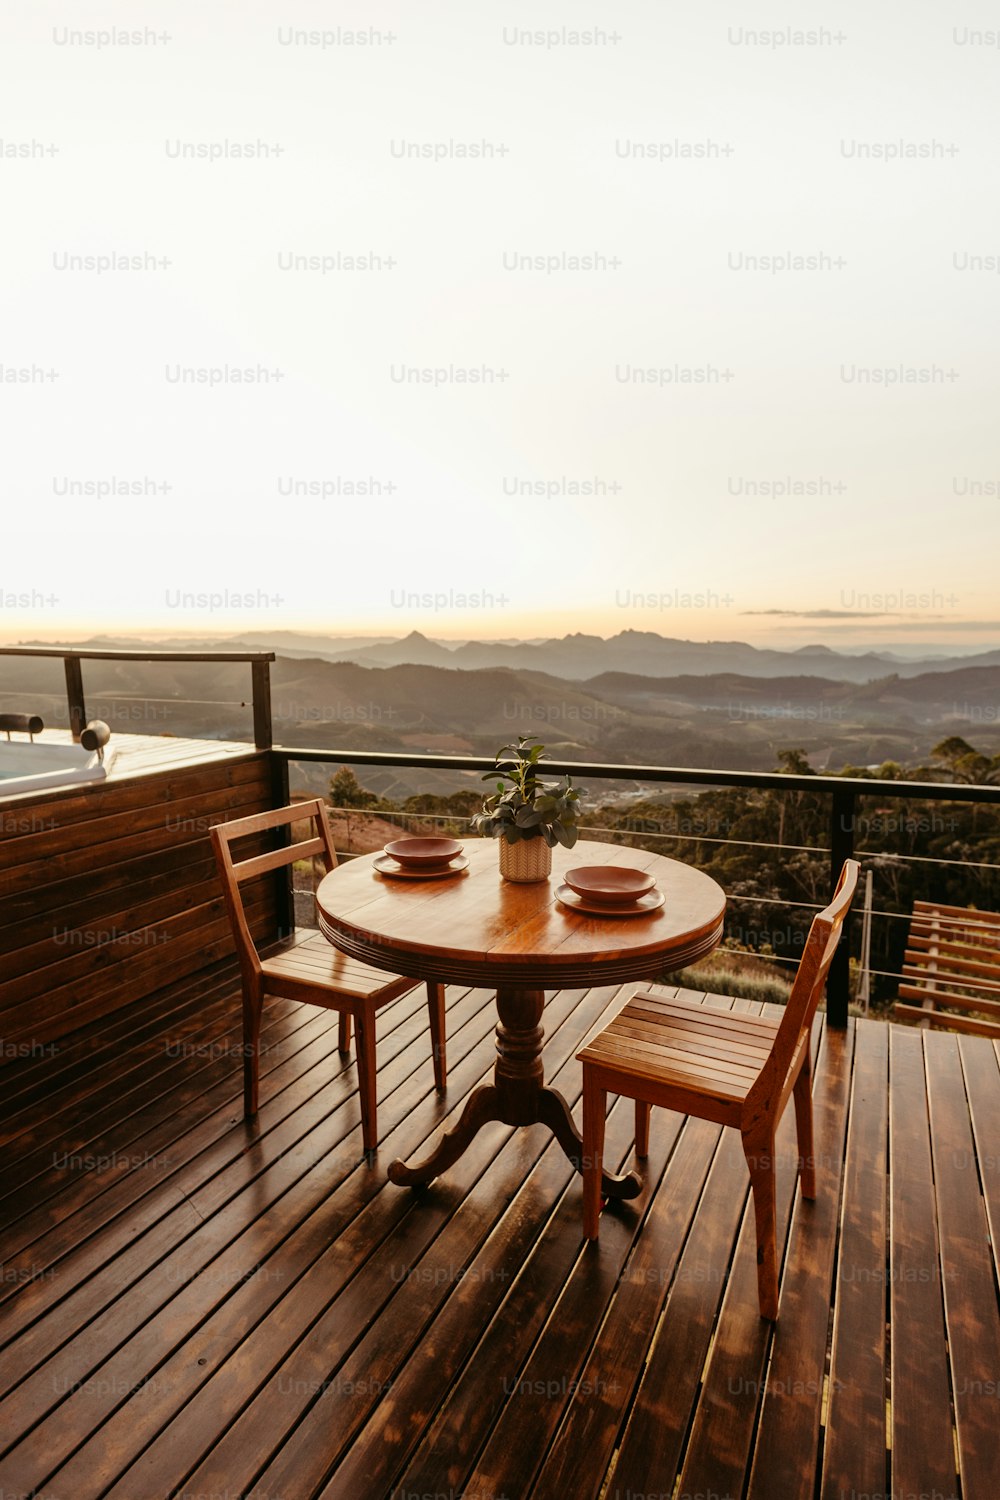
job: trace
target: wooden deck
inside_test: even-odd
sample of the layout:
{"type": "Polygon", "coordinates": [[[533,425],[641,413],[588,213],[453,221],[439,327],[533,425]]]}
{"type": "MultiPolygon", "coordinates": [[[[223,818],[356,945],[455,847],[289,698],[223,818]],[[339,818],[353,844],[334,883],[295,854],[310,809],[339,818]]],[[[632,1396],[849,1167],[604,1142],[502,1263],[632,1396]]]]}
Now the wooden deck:
{"type": "MultiPolygon", "coordinates": [[[[805,1205],[793,1191],[791,1110],[783,1121],[779,1237],[785,1259],[777,1330],[759,1320],[746,1171],[736,1133],[655,1111],[644,1195],[604,1216],[600,1244],[583,1248],[580,1183],[544,1131],[488,1126],[456,1167],[420,1196],[386,1183],[387,1162],[419,1151],[492,1064],[495,1006],[488,992],[449,990],[449,1087],[445,1101],[434,1095],[422,990],[404,996],[379,1015],[380,1154],[374,1168],[362,1164],[354,1066],[338,1059],[335,1014],[272,1001],[265,1036],[260,1123],[251,1132],[240,1121],[240,1039],[233,971],[219,966],[4,1068],[3,1276],[0,1285],[0,1494],[62,1500],[153,1497],[358,1500],[692,1497],[851,1500],[883,1495],[993,1500],[1000,1454],[1000,1325],[996,1285],[1000,1205],[1000,1067],[994,1042],[862,1021],[820,1038],[815,1089],[819,1198],[805,1205]]],[[[577,1049],[623,1002],[609,988],[550,995],[546,1016],[548,1076],[578,1101],[577,1049]]],[[[616,1102],[609,1121],[609,1154],[629,1158],[632,1113],[616,1102]]]]}

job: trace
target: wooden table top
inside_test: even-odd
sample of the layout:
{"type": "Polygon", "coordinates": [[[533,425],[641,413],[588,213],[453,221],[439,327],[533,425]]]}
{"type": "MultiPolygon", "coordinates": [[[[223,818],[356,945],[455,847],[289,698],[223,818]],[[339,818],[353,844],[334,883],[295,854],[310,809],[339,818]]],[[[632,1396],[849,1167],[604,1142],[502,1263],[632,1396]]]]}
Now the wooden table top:
{"type": "Polygon", "coordinates": [[[510,984],[548,988],[590,984],[611,979],[650,978],[660,972],[680,968],[710,952],[720,941],[726,902],[722,888],[708,876],[683,863],[644,850],[581,840],[574,849],[554,848],[552,878],[541,883],[517,884],[500,879],[498,846],[494,840],[466,840],[467,871],[437,880],[406,880],[380,875],[373,867],[374,854],[353,860],[327,874],[316,891],[320,928],[338,948],[380,968],[416,977],[472,984],[510,984]],[[555,896],[566,870],[576,865],[619,864],[651,872],[666,898],[664,906],[646,916],[587,917],[564,907],[555,896]]]}

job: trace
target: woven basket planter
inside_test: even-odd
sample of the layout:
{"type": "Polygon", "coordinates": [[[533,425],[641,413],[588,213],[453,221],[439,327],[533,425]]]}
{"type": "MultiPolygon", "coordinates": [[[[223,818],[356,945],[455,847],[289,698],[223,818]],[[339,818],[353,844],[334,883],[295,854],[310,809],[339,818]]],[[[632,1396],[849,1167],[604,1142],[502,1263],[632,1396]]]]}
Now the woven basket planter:
{"type": "Polygon", "coordinates": [[[537,837],[512,844],[502,835],[499,839],[500,850],[499,863],[501,876],[510,881],[520,883],[531,883],[543,881],[550,877],[552,865],[552,850],[542,837],[537,837]]]}

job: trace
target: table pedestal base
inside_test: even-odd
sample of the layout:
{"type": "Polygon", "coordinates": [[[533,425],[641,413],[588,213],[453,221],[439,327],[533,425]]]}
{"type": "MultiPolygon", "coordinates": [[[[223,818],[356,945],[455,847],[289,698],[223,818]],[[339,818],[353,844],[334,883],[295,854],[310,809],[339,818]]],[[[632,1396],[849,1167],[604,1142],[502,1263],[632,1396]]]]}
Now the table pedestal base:
{"type": "MultiPolygon", "coordinates": [[[[388,1178],[397,1185],[421,1187],[448,1169],[461,1157],[483,1125],[494,1121],[516,1126],[543,1124],[548,1127],[578,1173],[583,1167],[582,1139],[566,1101],[558,1091],[545,1085],[541,1054],[544,1034],[539,1024],[544,1006],[544,991],[502,987],[497,992],[499,1023],[496,1029],[497,1058],[493,1084],[477,1087],[469,1098],[457,1125],[445,1134],[429,1156],[412,1166],[398,1160],[389,1165],[388,1178]]],[[[606,1198],[631,1199],[640,1192],[641,1182],[635,1173],[619,1175],[606,1172],[602,1174],[602,1193],[606,1198]]]]}

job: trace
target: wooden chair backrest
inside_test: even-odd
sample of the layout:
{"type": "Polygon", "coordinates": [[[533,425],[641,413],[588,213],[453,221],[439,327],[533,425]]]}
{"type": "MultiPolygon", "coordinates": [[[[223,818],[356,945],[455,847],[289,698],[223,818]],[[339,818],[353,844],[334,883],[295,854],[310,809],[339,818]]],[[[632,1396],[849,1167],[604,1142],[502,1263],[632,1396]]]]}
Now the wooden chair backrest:
{"type": "Polygon", "coordinates": [[[239,961],[245,978],[259,977],[261,973],[260,961],[247,920],[240,887],[245,881],[303,859],[319,855],[327,873],[337,865],[337,858],[325,806],[319,798],[263,813],[255,814],[211,827],[210,835],[222,882],[224,898],[233,929],[239,961]],[[231,846],[242,838],[310,820],[315,830],[313,837],[241,860],[234,860],[231,846]]]}
{"type": "Polygon", "coordinates": [[[788,1082],[789,1071],[802,1045],[809,1045],[811,1029],[819,1001],[823,993],[832,959],[840,940],[842,928],[856,890],[861,865],[856,860],[846,860],[843,866],[833,898],[828,906],[813,919],[789,998],[768,1060],[747,1096],[745,1111],[753,1115],[777,1107],[788,1082]]]}

